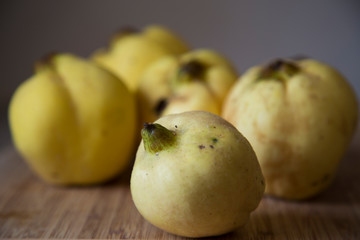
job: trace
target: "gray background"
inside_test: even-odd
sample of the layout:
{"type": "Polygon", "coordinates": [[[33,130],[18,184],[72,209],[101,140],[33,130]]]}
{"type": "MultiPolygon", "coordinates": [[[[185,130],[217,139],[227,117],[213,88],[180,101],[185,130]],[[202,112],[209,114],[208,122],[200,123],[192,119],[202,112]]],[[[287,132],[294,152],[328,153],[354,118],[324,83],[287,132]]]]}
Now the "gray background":
{"type": "Polygon", "coordinates": [[[243,72],[253,65],[263,63],[273,58],[304,54],[326,62],[340,70],[349,80],[359,96],[360,88],[360,0],[314,0],[292,1],[269,0],[259,1],[191,0],[183,1],[158,0],[138,1],[111,1],[77,0],[57,1],[41,0],[7,1],[1,0],[0,5],[0,118],[1,139],[0,145],[9,142],[9,133],[7,129],[7,109],[10,98],[17,86],[32,75],[33,62],[52,51],[71,52],[87,58],[94,50],[107,44],[109,37],[123,26],[141,27],[155,23],[167,26],[184,38],[194,48],[211,48],[221,52],[231,59],[239,71],[243,72]]]}

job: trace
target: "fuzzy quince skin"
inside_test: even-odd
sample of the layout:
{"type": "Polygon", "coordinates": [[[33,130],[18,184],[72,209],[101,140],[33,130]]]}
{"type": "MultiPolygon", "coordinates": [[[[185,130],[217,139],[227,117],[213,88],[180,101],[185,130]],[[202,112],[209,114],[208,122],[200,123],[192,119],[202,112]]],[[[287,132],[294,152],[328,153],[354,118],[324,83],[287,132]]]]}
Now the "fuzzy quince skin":
{"type": "Polygon", "coordinates": [[[206,111],[217,115],[221,115],[221,103],[216,99],[215,95],[211,92],[207,86],[202,83],[198,82],[194,82],[188,85],[179,86],[174,94],[168,98],[167,103],[161,114],[161,116],[172,114],[180,113],[188,111],[206,111]]]}
{"type": "Polygon", "coordinates": [[[135,205],[144,218],[154,225],[168,232],[187,237],[203,237],[219,235],[229,232],[245,224],[248,220],[250,213],[258,206],[264,191],[264,180],[254,152],[248,141],[228,122],[216,115],[201,111],[167,115],[162,117],[153,124],[146,124],[142,132],[143,140],[138,149],[135,163],[131,177],[131,192],[135,205]]]}
{"type": "Polygon", "coordinates": [[[67,185],[72,184],[78,185],[99,183],[108,180],[123,170],[129,164],[134,147],[136,113],[134,97],[120,80],[92,62],[84,60],[69,54],[58,54],[48,59],[40,65],[36,73],[29,79],[19,86],[12,98],[9,109],[9,118],[12,136],[15,146],[30,166],[41,178],[50,183],[67,185]]]}
{"type": "Polygon", "coordinates": [[[117,76],[124,81],[128,88],[132,91],[136,91],[140,77],[147,66],[156,60],[167,55],[175,55],[185,53],[188,49],[187,44],[168,29],[164,27],[156,25],[150,25],[140,32],[136,31],[137,30],[126,29],[115,36],[111,41],[111,43],[108,49],[98,49],[93,55],[93,60],[105,68],[112,72],[117,76]]]}
{"type": "Polygon", "coordinates": [[[276,61],[264,66],[257,66],[248,70],[230,92],[223,109],[223,117],[234,125],[251,143],[257,155],[267,183],[265,193],[279,197],[290,199],[303,199],[311,197],[329,186],[335,176],[338,165],[350,142],[356,127],[358,106],[355,94],[345,78],[333,68],[319,61],[311,59],[293,60],[286,59],[276,61]]]}
{"type": "Polygon", "coordinates": [[[221,113],[221,107],[225,97],[230,88],[235,82],[237,78],[237,73],[226,58],[220,54],[210,49],[198,49],[182,55],[178,57],[172,56],[167,56],[156,61],[147,68],[140,80],[137,96],[139,104],[140,122],[152,122],[161,116],[167,114],[198,110],[207,111],[220,115],[221,113]]]}

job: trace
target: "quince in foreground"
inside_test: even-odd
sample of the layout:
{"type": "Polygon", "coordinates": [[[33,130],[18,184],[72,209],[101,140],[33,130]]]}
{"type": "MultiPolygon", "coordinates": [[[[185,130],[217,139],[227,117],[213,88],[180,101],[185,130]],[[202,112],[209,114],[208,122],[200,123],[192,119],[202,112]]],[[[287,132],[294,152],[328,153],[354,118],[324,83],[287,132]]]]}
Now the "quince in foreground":
{"type": "Polygon", "coordinates": [[[142,131],[143,140],[138,148],[136,159],[131,178],[131,192],[135,205],[144,218],[156,226],[168,232],[187,237],[202,237],[220,235],[231,231],[245,224],[248,220],[250,214],[258,205],[263,195],[264,189],[264,180],[255,154],[249,142],[230,124],[218,116],[207,112],[195,111],[163,116],[154,123],[146,124],[142,131]]]}

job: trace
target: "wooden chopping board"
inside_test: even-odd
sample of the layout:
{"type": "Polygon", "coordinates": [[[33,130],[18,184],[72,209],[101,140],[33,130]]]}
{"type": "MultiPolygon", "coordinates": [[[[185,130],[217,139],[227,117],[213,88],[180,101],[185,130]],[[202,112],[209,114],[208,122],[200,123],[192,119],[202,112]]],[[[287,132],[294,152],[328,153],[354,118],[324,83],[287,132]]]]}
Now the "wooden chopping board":
{"type": "MultiPolygon", "coordinates": [[[[50,186],[38,179],[30,170],[11,145],[0,150],[0,238],[82,238],[151,239],[185,239],[165,232],[153,226],[142,218],[133,204],[129,188],[130,171],[110,183],[94,187],[77,187],[67,188],[50,186]]],[[[252,214],[248,224],[232,233],[218,237],[217,239],[348,239],[360,239],[360,131],[358,130],[355,138],[340,167],[337,177],[331,187],[311,200],[296,202],[264,197],[259,206],[252,214]]]]}

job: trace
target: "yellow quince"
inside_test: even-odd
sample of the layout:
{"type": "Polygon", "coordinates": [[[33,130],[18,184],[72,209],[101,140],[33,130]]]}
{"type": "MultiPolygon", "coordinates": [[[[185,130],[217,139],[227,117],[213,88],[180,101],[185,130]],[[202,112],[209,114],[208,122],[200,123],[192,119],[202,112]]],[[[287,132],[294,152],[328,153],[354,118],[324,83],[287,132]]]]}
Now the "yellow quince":
{"type": "Polygon", "coordinates": [[[338,165],[348,146],[356,128],[358,109],[356,97],[351,87],[343,76],[333,68],[326,64],[312,59],[293,60],[289,59],[281,59],[266,65],[253,67],[247,71],[233,88],[224,104],[223,117],[234,125],[251,143],[258,157],[266,182],[266,193],[275,196],[290,199],[302,199],[311,197],[323,190],[330,185],[335,176],[338,165]]]}
{"type": "Polygon", "coordinates": [[[140,122],[153,122],[161,116],[168,114],[179,113],[186,111],[193,111],[198,110],[207,111],[215,114],[220,115],[222,104],[230,88],[235,82],[237,78],[237,74],[229,61],[222,55],[212,50],[206,49],[198,49],[179,56],[166,56],[156,61],[147,68],[140,80],[137,94],[139,106],[140,118],[140,122]]]}
{"type": "Polygon", "coordinates": [[[15,146],[30,166],[41,178],[50,183],[67,185],[72,184],[78,185],[99,183],[108,180],[126,168],[131,160],[135,142],[136,113],[134,97],[122,82],[116,77],[98,66],[94,63],[69,54],[58,54],[51,57],[38,66],[36,74],[19,86],[12,98],[9,109],[9,118],[12,136],[15,146]]]}
{"type": "Polygon", "coordinates": [[[187,45],[177,36],[169,30],[164,27],[156,25],[150,25],[140,32],[128,29],[117,34],[111,41],[111,43],[108,49],[101,49],[96,51],[93,56],[93,60],[116,75],[123,80],[130,90],[136,91],[140,77],[143,73],[144,69],[151,63],[158,59],[167,55],[172,55],[181,54],[187,51],[188,49],[187,45]]]}

